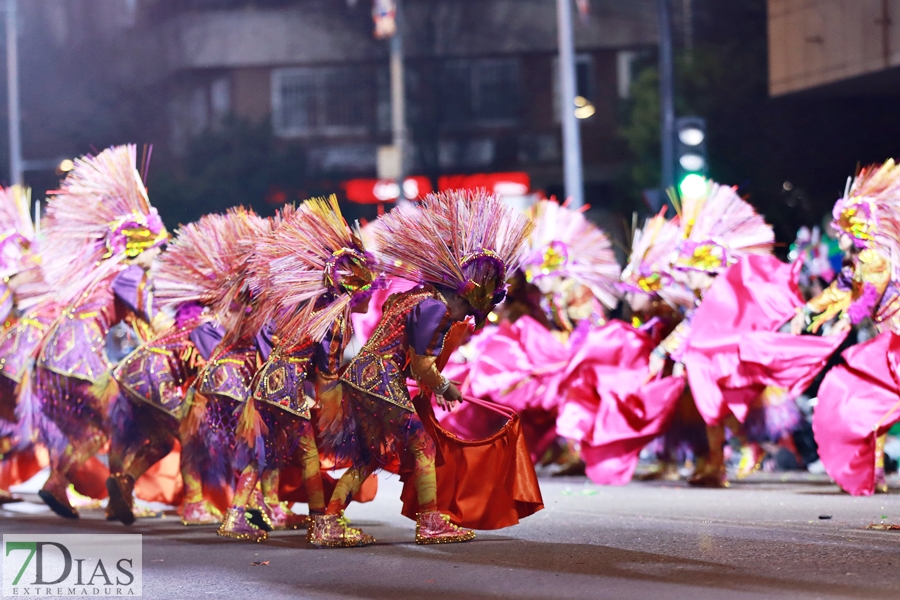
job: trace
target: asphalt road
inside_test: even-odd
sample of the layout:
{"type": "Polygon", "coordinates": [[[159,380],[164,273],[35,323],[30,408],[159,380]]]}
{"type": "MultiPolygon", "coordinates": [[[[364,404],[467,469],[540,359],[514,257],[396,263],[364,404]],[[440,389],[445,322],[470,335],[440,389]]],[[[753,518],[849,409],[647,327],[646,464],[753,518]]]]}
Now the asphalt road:
{"type": "MultiPolygon", "coordinates": [[[[784,477],[759,474],[726,490],[697,490],[681,484],[635,483],[619,488],[598,488],[582,478],[545,479],[541,481],[546,509],[507,530],[480,533],[475,541],[463,544],[416,547],[413,523],[399,515],[399,482],[382,478],[376,501],[350,507],[352,521],[379,540],[375,546],[356,549],[314,550],[298,532],[276,532],[262,545],[217,538],[214,528],[186,528],[173,516],[140,520],[126,531],[143,535],[144,596],[150,598],[347,598],[488,599],[649,599],[900,598],[900,532],[866,530],[869,523],[900,523],[900,491],[862,499],[844,495],[824,478],[811,476],[784,477]]],[[[68,522],[46,513],[28,514],[0,510],[0,533],[118,533],[126,527],[105,522],[100,511],[86,511],[80,521],[68,522]]]]}

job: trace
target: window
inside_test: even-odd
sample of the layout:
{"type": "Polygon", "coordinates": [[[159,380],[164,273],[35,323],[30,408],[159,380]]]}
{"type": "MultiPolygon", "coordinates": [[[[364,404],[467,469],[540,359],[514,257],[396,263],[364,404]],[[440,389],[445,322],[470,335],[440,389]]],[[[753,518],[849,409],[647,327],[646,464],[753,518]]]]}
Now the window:
{"type": "Polygon", "coordinates": [[[273,126],[276,134],[284,137],[317,134],[352,134],[365,133],[375,121],[376,96],[374,70],[357,67],[326,67],[277,69],[272,72],[272,98],[273,126]]]}
{"type": "Polygon", "coordinates": [[[456,125],[501,125],[514,124],[518,119],[519,85],[519,74],[518,61],[514,58],[495,59],[455,60],[444,64],[444,116],[446,122],[456,125]]]}

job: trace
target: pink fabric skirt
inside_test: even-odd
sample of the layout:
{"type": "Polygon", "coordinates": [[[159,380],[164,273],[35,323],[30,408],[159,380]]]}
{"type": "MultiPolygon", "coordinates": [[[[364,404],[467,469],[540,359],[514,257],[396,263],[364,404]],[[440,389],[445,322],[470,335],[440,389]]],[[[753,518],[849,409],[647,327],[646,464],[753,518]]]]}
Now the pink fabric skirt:
{"type": "Polygon", "coordinates": [[[613,321],[604,326],[590,331],[570,362],[561,389],[565,391],[556,431],[564,437],[580,441],[588,475],[596,484],[621,485],[629,482],[637,465],[640,449],[668,428],[685,383],[682,377],[649,378],[649,359],[656,342],[651,337],[620,321],[613,321]]]}
{"type": "Polygon", "coordinates": [[[845,363],[828,372],[820,387],[813,419],[813,429],[820,457],[828,474],[842,489],[853,495],[871,495],[874,491],[875,440],[900,420],[900,390],[897,383],[897,366],[900,359],[900,337],[888,331],[869,341],[846,350],[843,354],[845,363]]]}
{"type": "Polygon", "coordinates": [[[811,382],[843,340],[843,337],[796,336],[776,331],[791,318],[803,303],[796,285],[798,267],[783,263],[773,256],[747,256],[720,275],[706,293],[693,318],[693,326],[684,352],[683,361],[698,410],[709,425],[718,424],[731,413],[744,422],[749,406],[768,385],[786,388],[791,396],[799,395],[811,382]]]}

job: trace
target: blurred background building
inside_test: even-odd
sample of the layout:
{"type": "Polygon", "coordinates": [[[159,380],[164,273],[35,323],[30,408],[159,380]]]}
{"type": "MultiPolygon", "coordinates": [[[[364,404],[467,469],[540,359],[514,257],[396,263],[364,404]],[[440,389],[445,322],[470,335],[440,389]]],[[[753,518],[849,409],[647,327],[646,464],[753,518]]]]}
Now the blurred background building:
{"type": "MultiPolygon", "coordinates": [[[[268,178],[267,201],[272,205],[334,190],[359,202],[377,201],[376,149],[391,142],[391,109],[387,42],[373,39],[370,1],[334,0],[39,0],[22,4],[22,46],[33,48],[38,39],[46,65],[56,62],[55,81],[92,64],[91,85],[72,85],[74,94],[57,94],[54,116],[78,115],[109,122],[92,127],[97,147],[116,134],[154,143],[154,169],[181,171],[183,183],[202,172],[229,155],[238,163],[229,166],[251,179],[268,178]],[[91,111],[108,90],[110,105],[95,115],[91,111]]],[[[422,191],[461,184],[497,184],[509,193],[562,194],[562,165],[557,78],[556,3],[545,0],[405,0],[403,25],[409,149],[407,169],[422,191]]],[[[587,201],[598,207],[612,202],[614,183],[626,169],[627,142],[618,134],[619,115],[630,93],[635,58],[656,48],[656,0],[593,1],[589,16],[576,23],[577,94],[584,99],[580,111],[587,201]]],[[[27,157],[79,153],[83,148],[61,148],[54,123],[42,137],[26,126],[27,157]]],[[[259,198],[239,197],[232,191],[178,205],[179,219],[193,218],[227,200],[255,204],[259,198]]],[[[51,74],[35,75],[27,59],[22,69],[25,82],[51,74]]],[[[25,105],[39,105],[34,89],[25,92],[25,105]]],[[[163,182],[164,194],[177,194],[173,183],[163,182]]]]}
{"type": "Polygon", "coordinates": [[[900,16],[897,3],[886,0],[768,0],[769,38],[770,92],[774,96],[807,92],[813,94],[848,95],[854,96],[876,94],[896,95],[900,90],[900,16]]]}
{"type": "MultiPolygon", "coordinates": [[[[24,155],[33,169],[25,173],[37,196],[59,184],[58,162],[123,141],[154,145],[149,181],[152,198],[171,226],[240,203],[268,212],[283,202],[337,191],[351,216],[375,215],[373,200],[379,197],[377,147],[392,143],[388,41],[374,40],[371,0],[19,0],[19,59],[24,155]]],[[[900,155],[900,114],[897,110],[900,4],[878,0],[669,0],[675,55],[675,117],[701,117],[705,123],[709,176],[739,188],[775,225],[779,241],[790,244],[798,227],[821,222],[857,165],[900,155]]],[[[404,40],[408,139],[411,145],[406,171],[420,192],[444,185],[488,185],[512,193],[561,194],[563,181],[556,70],[555,0],[405,0],[404,40]]],[[[661,179],[657,16],[658,0],[589,0],[587,15],[575,18],[578,92],[586,195],[596,218],[626,243],[623,225],[634,211],[650,212],[643,191],[658,187],[661,179]]],[[[0,181],[9,181],[7,144],[0,142],[0,181]]],[[[6,139],[6,121],[0,119],[0,139],[6,139]]],[[[5,95],[0,94],[0,111],[6,113],[5,95]]]]}

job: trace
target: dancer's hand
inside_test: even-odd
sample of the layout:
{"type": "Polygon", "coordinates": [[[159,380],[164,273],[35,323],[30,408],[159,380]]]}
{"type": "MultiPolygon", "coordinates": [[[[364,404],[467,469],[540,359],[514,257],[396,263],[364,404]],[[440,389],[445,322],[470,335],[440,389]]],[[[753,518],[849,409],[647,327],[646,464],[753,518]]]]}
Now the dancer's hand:
{"type": "Polygon", "coordinates": [[[457,402],[461,402],[463,398],[461,393],[457,386],[454,383],[450,382],[449,386],[442,396],[438,396],[436,399],[438,406],[444,410],[448,411],[452,409],[457,402]]]}
{"type": "Polygon", "coordinates": [[[672,374],[675,377],[680,377],[684,375],[685,371],[684,364],[680,362],[676,362],[673,367],[672,374]]]}

